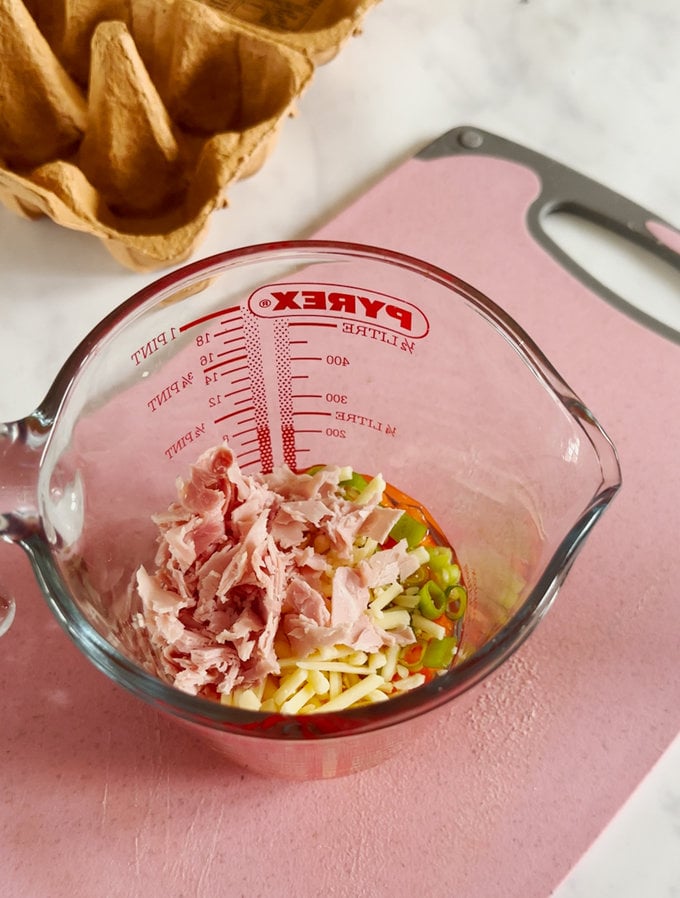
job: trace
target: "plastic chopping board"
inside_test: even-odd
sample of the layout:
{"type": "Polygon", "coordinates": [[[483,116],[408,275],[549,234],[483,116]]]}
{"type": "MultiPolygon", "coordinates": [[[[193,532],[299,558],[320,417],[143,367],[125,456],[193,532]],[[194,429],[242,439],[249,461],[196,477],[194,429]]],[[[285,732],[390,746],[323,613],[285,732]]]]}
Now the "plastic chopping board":
{"type": "Polygon", "coordinates": [[[320,236],[357,240],[407,252],[452,271],[493,298],[524,327],[601,422],[618,449],[624,485],[578,559],[551,613],[515,660],[477,696],[461,735],[453,725],[450,738],[459,740],[463,775],[449,809],[464,824],[462,838],[456,841],[455,877],[466,897],[547,895],[680,731],[680,605],[678,601],[680,510],[680,400],[680,334],[625,302],[578,267],[544,232],[545,216],[556,210],[574,212],[645,248],[680,271],[680,234],[650,213],[596,183],[532,151],[475,128],[461,127],[448,133],[398,169],[325,228],[320,236]],[[493,883],[491,869],[504,872],[505,884],[493,883]]]}
{"type": "Polygon", "coordinates": [[[0,644],[0,752],[0,896],[167,896],[412,898],[415,894],[434,898],[547,898],[680,730],[680,605],[676,596],[680,575],[680,491],[678,390],[680,350],[675,332],[627,314],[565,261],[542,233],[541,216],[551,207],[573,208],[633,238],[677,266],[680,237],[667,225],[612,193],[528,151],[472,128],[456,129],[391,174],[325,228],[321,236],[368,242],[422,257],[473,283],[516,318],[600,420],[619,450],[625,485],[587,541],[549,613],[522,648],[498,672],[442,714],[424,744],[372,770],[341,780],[293,783],[260,779],[230,766],[98,673],[72,645],[53,620],[19,549],[2,547],[3,582],[19,597],[16,622],[0,644]]]}

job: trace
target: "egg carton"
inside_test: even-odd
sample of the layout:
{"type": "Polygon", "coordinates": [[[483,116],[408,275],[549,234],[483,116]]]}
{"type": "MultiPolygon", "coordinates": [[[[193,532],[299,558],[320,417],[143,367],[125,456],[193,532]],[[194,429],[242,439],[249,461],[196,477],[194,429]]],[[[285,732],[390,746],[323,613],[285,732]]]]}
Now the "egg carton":
{"type": "Polygon", "coordinates": [[[30,219],[46,215],[61,226],[94,234],[120,263],[133,270],[150,271],[187,260],[205,234],[211,213],[227,204],[226,188],[234,181],[253,175],[264,163],[286,118],[295,113],[295,104],[312,79],[316,67],[331,60],[358,29],[365,14],[377,0],[21,0],[0,0],[0,200],[11,210],[30,219]]]}

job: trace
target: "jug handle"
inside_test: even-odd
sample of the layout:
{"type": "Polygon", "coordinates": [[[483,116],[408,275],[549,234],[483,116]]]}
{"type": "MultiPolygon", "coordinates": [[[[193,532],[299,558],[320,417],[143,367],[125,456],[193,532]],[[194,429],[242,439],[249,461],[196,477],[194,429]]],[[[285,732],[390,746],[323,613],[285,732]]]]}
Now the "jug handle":
{"type": "MultiPolygon", "coordinates": [[[[28,536],[38,531],[40,527],[37,506],[37,494],[38,472],[42,450],[50,428],[37,412],[21,420],[0,424],[0,539],[21,545],[28,536]]],[[[0,583],[0,637],[8,631],[15,617],[15,599],[0,583]]]]}
{"type": "Polygon", "coordinates": [[[10,628],[14,620],[16,607],[14,597],[0,593],[0,637],[2,637],[10,628]]]}

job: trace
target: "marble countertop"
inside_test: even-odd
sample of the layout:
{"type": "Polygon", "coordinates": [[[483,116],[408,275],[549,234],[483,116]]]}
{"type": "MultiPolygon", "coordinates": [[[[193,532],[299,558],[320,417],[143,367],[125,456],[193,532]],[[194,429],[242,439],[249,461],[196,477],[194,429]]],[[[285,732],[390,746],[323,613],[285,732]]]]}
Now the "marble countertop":
{"type": "MultiPolygon", "coordinates": [[[[348,43],[337,58],[319,69],[299,104],[298,115],[286,123],[273,153],[257,176],[230,189],[230,208],[214,214],[200,256],[251,243],[307,236],[389,171],[442,133],[460,124],[472,124],[529,146],[607,185],[680,227],[680,181],[678,174],[680,70],[680,8],[675,0],[463,0],[431,0],[423,5],[403,0],[385,0],[367,16],[362,35],[348,43]]],[[[37,405],[73,346],[111,309],[155,276],[124,272],[92,237],[58,228],[46,219],[28,222],[0,208],[0,421],[22,417],[37,405]]],[[[559,898],[632,898],[644,893],[666,898],[680,894],[680,742],[679,738],[554,894],[559,898]]],[[[677,298],[678,278],[661,301],[673,317],[673,289],[677,298]]]]}

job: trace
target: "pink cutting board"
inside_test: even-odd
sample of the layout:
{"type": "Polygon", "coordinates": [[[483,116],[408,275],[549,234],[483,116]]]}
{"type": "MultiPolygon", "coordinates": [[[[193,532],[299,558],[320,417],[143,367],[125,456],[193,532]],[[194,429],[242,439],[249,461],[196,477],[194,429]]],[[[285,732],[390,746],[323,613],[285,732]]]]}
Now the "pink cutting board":
{"type": "Polygon", "coordinates": [[[677,402],[680,350],[671,333],[655,332],[606,302],[541,246],[540,213],[554,203],[577,202],[596,217],[631,223],[633,237],[672,259],[676,233],[661,221],[647,229],[648,214],[594,185],[504,141],[471,129],[459,129],[394,172],[323,230],[323,236],[380,244],[436,262],[485,291],[516,318],[600,419],[619,449],[625,485],[588,540],[549,614],[524,646],[499,672],[440,716],[429,740],[409,753],[349,779],[302,784],[262,780],[233,768],[99,674],[76,650],[49,614],[24,557],[14,547],[0,547],[1,576],[19,598],[16,623],[0,643],[0,752],[0,896],[165,896],[414,898],[547,897],[680,730],[680,606],[675,595],[679,578],[680,473],[676,460],[680,431],[677,402]]]}

